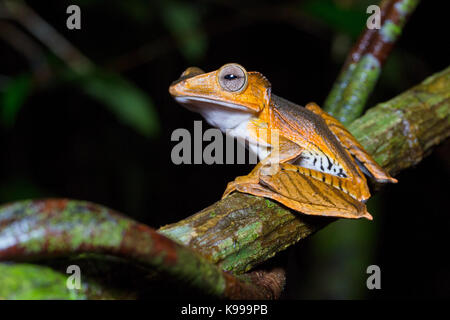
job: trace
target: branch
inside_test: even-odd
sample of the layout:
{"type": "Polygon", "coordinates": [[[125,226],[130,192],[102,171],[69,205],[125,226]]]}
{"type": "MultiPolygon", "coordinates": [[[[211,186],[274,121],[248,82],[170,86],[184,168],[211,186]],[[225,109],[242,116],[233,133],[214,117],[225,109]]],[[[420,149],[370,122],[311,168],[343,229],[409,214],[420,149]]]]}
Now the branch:
{"type": "Polygon", "coordinates": [[[417,6],[419,0],[384,0],[380,2],[381,24],[381,29],[365,29],[359,39],[350,52],[337,80],[336,81],[324,104],[324,109],[346,125],[355,119],[363,112],[365,104],[377,81],[381,72],[382,67],[393,47],[399,37],[408,18],[417,6]]]}
{"type": "MultiPolygon", "coordinates": [[[[308,216],[297,214],[270,200],[239,193],[233,194],[194,215],[183,220],[160,228],[159,232],[178,242],[195,250],[212,262],[224,269],[236,273],[246,272],[291,245],[306,238],[335,219],[308,216]]],[[[380,103],[350,125],[349,129],[378,163],[393,174],[420,162],[423,157],[430,152],[432,147],[445,140],[450,134],[450,67],[430,77],[419,85],[384,103],[380,103]]]]}
{"type": "MultiPolygon", "coordinates": [[[[237,276],[224,272],[199,255],[158,233],[154,229],[134,221],[102,206],[83,201],[57,199],[22,201],[0,207],[0,261],[32,261],[58,257],[68,257],[82,253],[108,255],[125,258],[127,262],[142,265],[150,272],[156,271],[170,279],[175,279],[210,296],[231,299],[276,299],[281,294],[285,278],[284,271],[280,269],[250,273],[243,276],[237,276]]],[[[70,295],[64,288],[57,287],[55,292],[62,297],[70,295]]],[[[6,272],[17,267],[0,264],[2,270],[6,272]]],[[[10,287],[15,288],[17,278],[9,279],[10,287]]],[[[54,275],[55,279],[61,280],[61,276],[54,275]]]]}

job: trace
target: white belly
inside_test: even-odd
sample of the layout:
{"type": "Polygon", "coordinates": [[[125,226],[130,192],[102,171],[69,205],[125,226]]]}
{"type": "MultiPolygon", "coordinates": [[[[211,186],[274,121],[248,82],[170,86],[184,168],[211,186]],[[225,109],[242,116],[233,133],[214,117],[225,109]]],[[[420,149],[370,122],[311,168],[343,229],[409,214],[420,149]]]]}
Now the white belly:
{"type": "Polygon", "coordinates": [[[265,159],[270,153],[272,148],[271,145],[265,142],[257,141],[257,139],[250,134],[248,127],[252,119],[243,122],[236,127],[232,129],[224,131],[231,136],[237,138],[238,142],[245,145],[246,148],[252,153],[257,156],[259,160],[265,159]]]}

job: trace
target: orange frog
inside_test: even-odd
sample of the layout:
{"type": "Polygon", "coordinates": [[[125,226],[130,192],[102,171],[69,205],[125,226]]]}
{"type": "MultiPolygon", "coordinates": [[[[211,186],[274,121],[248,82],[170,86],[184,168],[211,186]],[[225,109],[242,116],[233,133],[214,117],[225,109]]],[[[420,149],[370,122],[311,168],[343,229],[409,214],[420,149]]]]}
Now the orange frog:
{"type": "Polygon", "coordinates": [[[238,177],[228,184],[224,197],[235,190],[254,195],[273,199],[292,209],[304,214],[335,217],[372,219],[364,203],[371,196],[364,173],[379,183],[398,182],[384,171],[340,122],[325,112],[316,103],[310,103],[303,107],[290,102],[271,93],[271,84],[260,72],[248,72],[239,64],[231,63],[222,66],[219,70],[207,73],[196,67],[191,67],[184,71],[180,78],[171,84],[169,92],[178,102],[190,110],[201,114],[209,124],[240,140],[245,142],[250,151],[256,153],[260,161],[248,176],[238,177]]]}

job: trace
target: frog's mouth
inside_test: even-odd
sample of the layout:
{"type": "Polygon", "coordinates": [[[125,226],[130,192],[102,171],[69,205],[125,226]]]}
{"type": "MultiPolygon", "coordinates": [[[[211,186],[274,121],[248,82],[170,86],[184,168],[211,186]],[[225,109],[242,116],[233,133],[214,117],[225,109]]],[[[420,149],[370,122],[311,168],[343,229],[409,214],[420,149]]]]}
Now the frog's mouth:
{"type": "Polygon", "coordinates": [[[222,101],[200,97],[184,96],[177,96],[179,97],[174,97],[177,102],[181,104],[189,110],[201,114],[209,124],[222,130],[232,129],[255,116],[254,112],[246,107],[240,105],[222,101]]]}
{"type": "Polygon", "coordinates": [[[236,104],[208,98],[201,97],[185,96],[177,96],[179,97],[174,97],[176,101],[184,106],[190,110],[194,112],[199,112],[199,109],[219,108],[223,108],[246,112],[251,114],[251,112],[247,107],[236,104]]]}

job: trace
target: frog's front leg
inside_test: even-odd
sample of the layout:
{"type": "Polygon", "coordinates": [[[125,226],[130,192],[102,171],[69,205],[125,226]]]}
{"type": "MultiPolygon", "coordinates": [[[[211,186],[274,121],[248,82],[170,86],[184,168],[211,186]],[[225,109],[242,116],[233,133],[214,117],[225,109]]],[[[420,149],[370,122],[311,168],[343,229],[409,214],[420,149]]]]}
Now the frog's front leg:
{"type": "Polygon", "coordinates": [[[255,185],[259,184],[260,180],[260,174],[267,175],[275,174],[279,168],[279,163],[285,163],[300,156],[302,149],[300,146],[294,143],[289,140],[281,138],[279,142],[279,147],[274,149],[267,157],[258,163],[248,175],[244,176],[237,177],[234,181],[229,182],[225,191],[222,197],[223,198],[232,192],[236,190],[241,186],[248,185],[255,185]]]}

